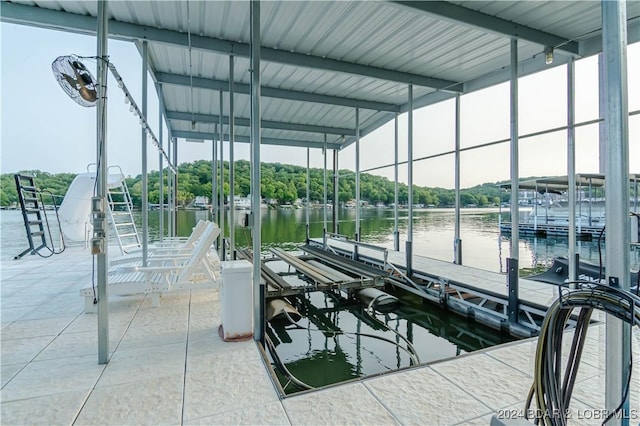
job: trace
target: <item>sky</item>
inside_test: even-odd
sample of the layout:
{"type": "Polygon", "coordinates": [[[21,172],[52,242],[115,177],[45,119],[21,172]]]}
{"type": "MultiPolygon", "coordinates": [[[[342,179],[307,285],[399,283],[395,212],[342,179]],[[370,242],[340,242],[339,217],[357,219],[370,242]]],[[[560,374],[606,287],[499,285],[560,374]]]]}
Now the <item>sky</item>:
{"type": "MultiPolygon", "coordinates": [[[[96,160],[96,109],[80,107],[62,91],[51,72],[51,63],[60,55],[96,56],[96,37],[0,23],[0,125],[0,173],[14,173],[21,170],[39,170],[51,173],[81,173],[96,160]]],[[[519,79],[519,135],[566,125],[566,66],[560,66],[519,79]]],[[[509,137],[509,84],[503,84],[461,96],[461,147],[469,147],[509,137]]],[[[140,126],[124,101],[124,97],[110,75],[108,111],[107,158],[109,165],[119,166],[128,177],[141,173],[142,155],[140,126]]],[[[454,150],[454,101],[450,100],[414,111],[414,159],[454,150]]],[[[519,176],[565,175],[567,162],[566,131],[520,140],[519,176]]],[[[461,184],[463,188],[483,183],[509,179],[509,143],[461,153],[461,184]]],[[[576,61],[576,123],[598,118],[597,56],[576,61]]],[[[133,43],[109,40],[109,55],[137,103],[141,106],[142,82],[141,58],[133,43]]],[[[393,121],[361,139],[361,170],[393,163],[393,140],[393,121]]],[[[414,185],[454,188],[454,156],[446,156],[414,162],[414,185]]],[[[598,125],[576,128],[576,168],[578,173],[598,173],[598,125]]],[[[628,47],[628,73],[629,111],[640,110],[640,42],[628,47]]],[[[284,162],[306,166],[306,148],[262,146],[261,155],[262,162],[284,162]]],[[[178,163],[211,159],[212,142],[194,143],[179,140],[178,163]]],[[[630,173],[640,173],[640,114],[629,118],[630,173]]],[[[148,122],[158,136],[158,101],[149,76],[148,122]]],[[[407,159],[407,114],[399,118],[399,154],[401,162],[407,159]]],[[[355,144],[339,153],[339,168],[355,170],[355,144]]],[[[147,146],[149,170],[158,170],[158,153],[150,142],[147,146]]],[[[235,158],[249,160],[249,143],[235,143],[235,158]]],[[[323,167],[322,152],[314,148],[311,152],[311,167],[323,167]]],[[[393,167],[389,166],[373,173],[393,179],[393,167]]],[[[407,168],[399,166],[399,180],[407,183],[407,168]]],[[[95,76],[95,60],[85,60],[86,64],[95,76]]],[[[331,151],[326,164],[332,168],[331,151]]],[[[225,157],[230,150],[225,142],[225,157]]]]}

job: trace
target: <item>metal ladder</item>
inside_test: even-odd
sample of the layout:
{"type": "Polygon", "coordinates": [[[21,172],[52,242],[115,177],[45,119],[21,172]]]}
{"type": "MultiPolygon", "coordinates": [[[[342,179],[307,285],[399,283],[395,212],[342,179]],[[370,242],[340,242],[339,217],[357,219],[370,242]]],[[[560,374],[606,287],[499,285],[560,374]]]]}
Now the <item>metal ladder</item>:
{"type": "Polygon", "coordinates": [[[110,166],[119,170],[119,175],[123,176],[118,185],[108,185],[107,191],[110,221],[122,253],[126,253],[135,248],[140,248],[141,244],[132,213],[133,204],[131,198],[124,176],[119,166],[110,166]]]}
{"type": "MultiPolygon", "coordinates": [[[[61,244],[57,251],[51,240],[51,247],[47,243],[47,234],[52,241],[52,236],[42,197],[42,193],[35,187],[35,177],[30,175],[15,174],[14,177],[25,228],[29,245],[29,247],[19,254],[13,257],[16,260],[21,258],[27,254],[37,254],[43,257],[48,257],[54,254],[58,254],[64,251],[64,241],[60,230],[61,244]],[[44,255],[40,254],[39,251],[44,248],[49,252],[44,255]]],[[[50,193],[56,210],[54,195],[50,193]]],[[[56,212],[58,227],[60,227],[60,222],[56,212]]]]}

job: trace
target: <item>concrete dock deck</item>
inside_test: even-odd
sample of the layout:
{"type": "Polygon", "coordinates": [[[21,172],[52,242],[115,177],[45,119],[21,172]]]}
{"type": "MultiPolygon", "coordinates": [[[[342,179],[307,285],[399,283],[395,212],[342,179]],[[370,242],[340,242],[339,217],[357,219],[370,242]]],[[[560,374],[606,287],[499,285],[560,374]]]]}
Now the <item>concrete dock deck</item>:
{"type": "MultiPolygon", "coordinates": [[[[271,424],[292,425],[315,424],[487,425],[493,413],[508,417],[521,414],[532,377],[536,338],[495,347],[456,358],[284,398],[277,393],[257,346],[253,341],[226,344],[217,335],[220,307],[218,291],[209,289],[165,294],[158,308],[152,308],[150,298],[143,295],[112,297],[110,301],[110,362],[106,365],[97,365],[97,316],[83,313],[84,302],[78,290],[90,284],[92,259],[87,251],[71,247],[63,253],[47,259],[31,256],[18,261],[0,260],[1,288],[1,423],[9,425],[36,424],[82,425],[87,424],[271,424]]],[[[590,331],[572,401],[573,415],[570,424],[599,424],[604,401],[604,327],[595,324],[590,331]]],[[[631,425],[640,422],[640,334],[636,331],[634,338],[634,372],[631,389],[631,425]]]]}

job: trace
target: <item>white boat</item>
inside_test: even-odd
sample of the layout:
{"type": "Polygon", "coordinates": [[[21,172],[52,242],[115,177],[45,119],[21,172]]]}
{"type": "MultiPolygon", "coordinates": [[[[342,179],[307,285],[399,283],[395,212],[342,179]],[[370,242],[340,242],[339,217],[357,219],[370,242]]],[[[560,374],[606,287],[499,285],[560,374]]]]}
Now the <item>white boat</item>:
{"type": "Polygon", "coordinates": [[[251,199],[248,197],[234,196],[234,198],[233,202],[235,210],[250,210],[251,208],[251,199]]]}

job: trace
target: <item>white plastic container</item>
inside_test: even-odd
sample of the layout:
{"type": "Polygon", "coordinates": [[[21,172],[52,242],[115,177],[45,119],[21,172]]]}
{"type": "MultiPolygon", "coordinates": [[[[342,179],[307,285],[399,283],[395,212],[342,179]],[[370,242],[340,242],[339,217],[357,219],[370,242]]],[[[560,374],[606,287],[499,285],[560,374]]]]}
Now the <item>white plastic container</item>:
{"type": "Polygon", "coordinates": [[[254,316],[252,280],[252,265],[246,260],[222,261],[221,309],[221,317],[223,333],[223,338],[226,341],[241,340],[251,337],[253,333],[254,316]]]}

